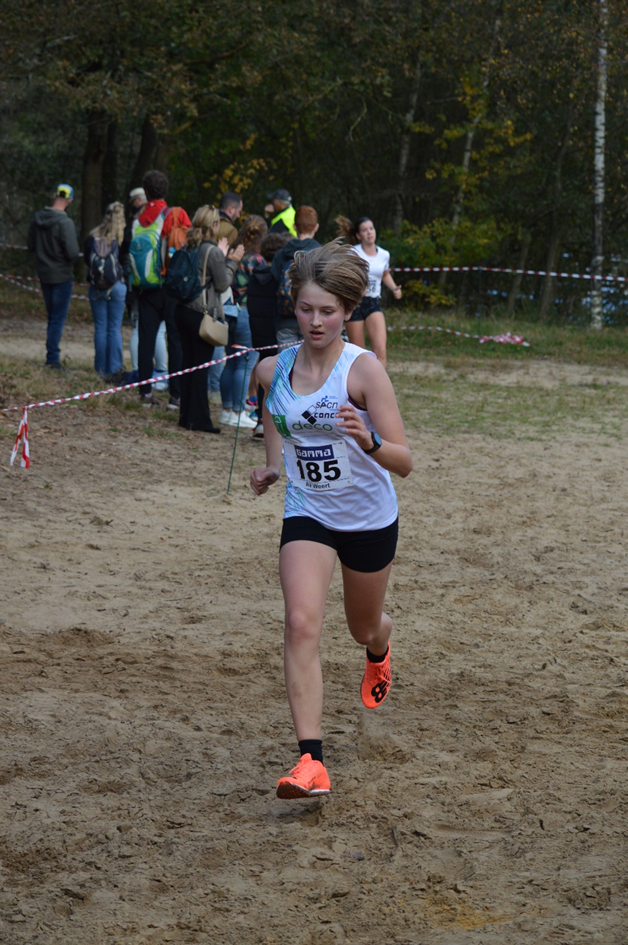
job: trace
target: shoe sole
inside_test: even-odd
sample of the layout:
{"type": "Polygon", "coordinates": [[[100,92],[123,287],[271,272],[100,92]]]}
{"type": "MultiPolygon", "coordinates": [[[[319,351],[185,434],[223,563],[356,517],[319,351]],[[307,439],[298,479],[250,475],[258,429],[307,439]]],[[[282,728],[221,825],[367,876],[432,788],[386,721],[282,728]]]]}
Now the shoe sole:
{"type": "Polygon", "coordinates": [[[297,799],[325,795],[330,793],[330,789],[314,789],[310,791],[296,783],[286,782],[277,784],[277,797],[283,799],[297,799]]]}

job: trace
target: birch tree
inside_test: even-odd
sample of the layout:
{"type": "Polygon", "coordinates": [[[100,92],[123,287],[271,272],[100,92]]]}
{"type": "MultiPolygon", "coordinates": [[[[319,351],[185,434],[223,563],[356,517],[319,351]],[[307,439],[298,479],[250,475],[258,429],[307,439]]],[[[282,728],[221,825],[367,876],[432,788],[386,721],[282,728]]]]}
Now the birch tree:
{"type": "Polygon", "coordinates": [[[605,183],[605,137],[608,39],[608,11],[607,0],[599,0],[598,62],[597,91],[595,111],[594,162],[594,219],[592,273],[593,277],[591,300],[591,327],[597,330],[602,329],[602,290],[603,242],[605,183]]]}

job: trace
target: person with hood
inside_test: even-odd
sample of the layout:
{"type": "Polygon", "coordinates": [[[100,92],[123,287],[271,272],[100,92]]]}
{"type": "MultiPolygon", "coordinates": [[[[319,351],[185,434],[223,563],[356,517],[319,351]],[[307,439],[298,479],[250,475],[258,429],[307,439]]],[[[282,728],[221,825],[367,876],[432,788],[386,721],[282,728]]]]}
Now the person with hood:
{"type": "MultiPolygon", "coordinates": [[[[253,348],[260,348],[258,364],[277,352],[268,346],[276,345],[277,285],[271,274],[271,264],[277,252],[283,248],[290,238],[288,231],[281,233],[270,233],[261,241],[260,252],[264,262],[256,266],[251,273],[247,288],[247,304],[253,348]]],[[[263,386],[259,383],[257,391],[258,402],[257,407],[258,422],[252,434],[255,439],[264,439],[263,419],[263,405],[265,393],[263,386]]]]}
{"type": "Polygon", "coordinates": [[[74,278],[73,263],[81,255],[75,225],[66,212],[74,197],[73,188],[68,184],[58,184],[52,206],[36,212],[31,222],[28,235],[28,249],[35,254],[37,273],[40,281],[48,316],[46,347],[46,366],[52,369],[63,370],[60,360],[60,343],[69,308],[74,278]]]}
{"type": "Polygon", "coordinates": [[[277,285],[278,314],[277,321],[277,340],[279,344],[298,344],[303,338],[296,317],[290,293],[290,281],[287,274],[297,252],[307,252],[320,247],[320,243],[314,238],[319,228],[317,211],[311,206],[303,205],[296,210],[294,221],[298,237],[291,240],[275,254],[271,267],[271,274],[277,285]]]}

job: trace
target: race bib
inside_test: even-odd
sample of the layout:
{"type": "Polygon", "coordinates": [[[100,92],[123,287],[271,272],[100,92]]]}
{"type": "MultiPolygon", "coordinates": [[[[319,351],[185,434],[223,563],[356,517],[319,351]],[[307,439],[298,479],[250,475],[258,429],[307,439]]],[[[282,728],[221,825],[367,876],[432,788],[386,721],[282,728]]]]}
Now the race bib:
{"type": "Polygon", "coordinates": [[[334,440],[333,444],[322,442],[318,445],[306,446],[295,445],[289,441],[284,441],[284,455],[287,474],[291,482],[299,488],[313,492],[327,492],[353,485],[350,463],[346,444],[344,440],[334,440]]]}

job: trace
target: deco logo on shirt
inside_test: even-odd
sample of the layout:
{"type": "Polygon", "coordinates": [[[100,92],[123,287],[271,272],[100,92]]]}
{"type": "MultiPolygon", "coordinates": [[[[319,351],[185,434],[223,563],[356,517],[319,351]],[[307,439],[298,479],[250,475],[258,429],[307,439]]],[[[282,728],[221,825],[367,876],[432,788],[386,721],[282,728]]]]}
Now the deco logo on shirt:
{"type": "Polygon", "coordinates": [[[298,446],[289,442],[284,442],[284,453],[287,473],[293,485],[304,490],[314,492],[326,492],[351,486],[353,482],[346,443],[342,440],[337,440],[332,443],[322,442],[318,445],[298,446]]]}

